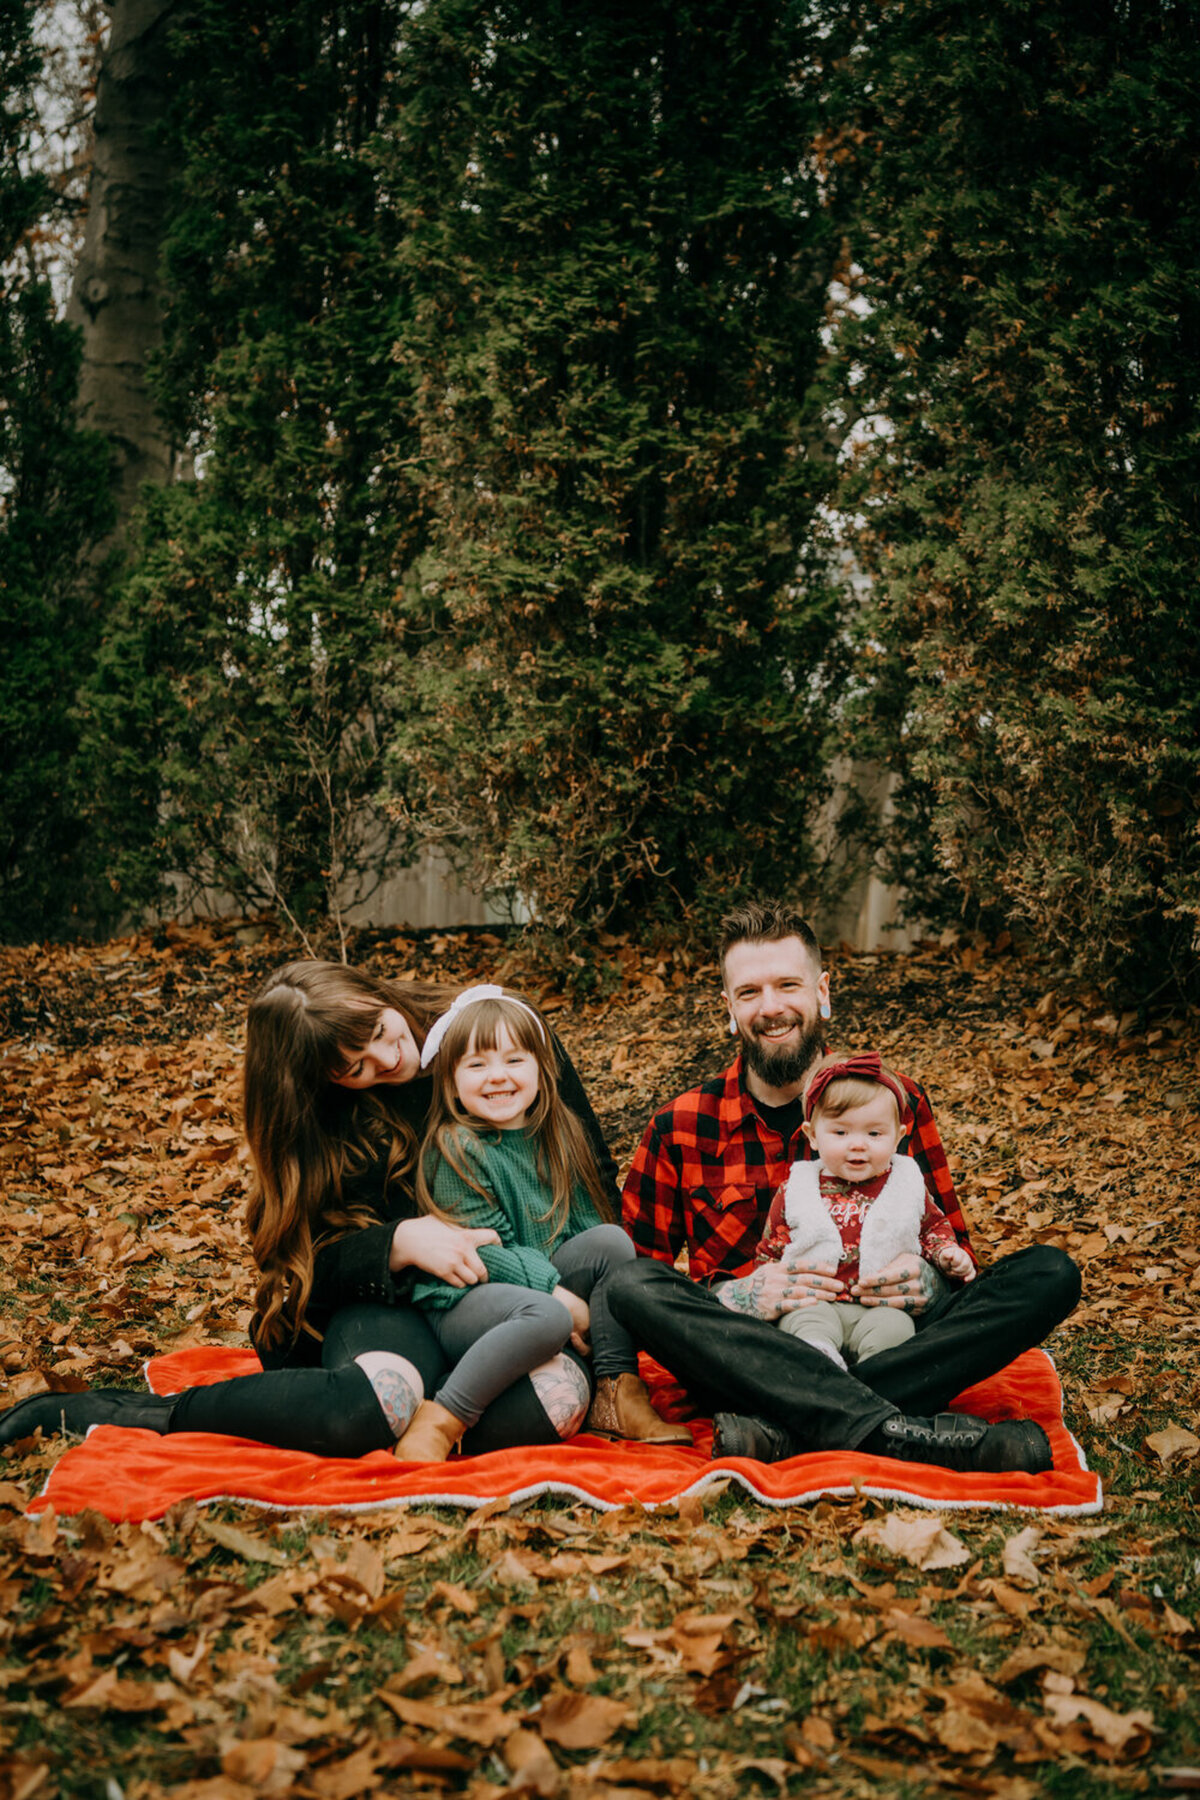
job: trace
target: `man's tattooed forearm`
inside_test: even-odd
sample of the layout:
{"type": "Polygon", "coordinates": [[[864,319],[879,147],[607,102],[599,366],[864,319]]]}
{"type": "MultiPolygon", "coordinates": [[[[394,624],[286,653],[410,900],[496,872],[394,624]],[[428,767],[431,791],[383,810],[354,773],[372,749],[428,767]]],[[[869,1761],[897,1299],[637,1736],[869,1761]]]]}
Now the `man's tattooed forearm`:
{"type": "Polygon", "coordinates": [[[751,1276],[725,1282],[719,1289],[718,1296],[721,1304],[731,1311],[753,1317],[759,1316],[755,1285],[756,1277],[751,1276]]]}
{"type": "Polygon", "coordinates": [[[782,1309],[765,1298],[768,1276],[777,1266],[772,1264],[769,1269],[759,1269],[750,1275],[725,1282],[718,1290],[719,1302],[733,1312],[756,1319],[770,1321],[778,1317],[782,1309]]]}

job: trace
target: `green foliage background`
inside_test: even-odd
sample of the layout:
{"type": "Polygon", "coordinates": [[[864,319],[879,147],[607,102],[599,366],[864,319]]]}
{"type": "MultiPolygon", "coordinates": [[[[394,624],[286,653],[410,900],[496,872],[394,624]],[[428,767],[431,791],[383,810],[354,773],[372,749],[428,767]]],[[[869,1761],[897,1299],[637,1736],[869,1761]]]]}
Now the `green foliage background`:
{"type": "Polygon", "coordinates": [[[1195,11],[1163,0],[1137,5],[924,0],[882,11],[847,82],[845,116],[860,184],[853,239],[867,312],[848,322],[841,336],[852,377],[844,402],[871,422],[840,497],[864,521],[855,544],[874,581],[863,627],[865,702],[856,724],[905,777],[888,862],[924,915],[1015,922],[1085,967],[1118,970],[1143,994],[1191,975],[1200,906],[1200,616],[1196,601],[1200,476],[1200,206],[1195,11]]]}
{"type": "Polygon", "coordinates": [[[72,695],[90,665],[98,635],[97,571],[87,569],[87,553],[108,522],[107,450],[98,439],[76,428],[74,412],[78,364],[77,335],[58,321],[41,243],[55,213],[55,198],[44,179],[29,169],[28,151],[35,124],[33,90],[40,62],[32,41],[30,9],[10,5],[0,10],[0,614],[5,652],[0,659],[0,768],[4,771],[0,817],[0,916],[7,937],[76,930],[105,906],[102,885],[89,896],[79,868],[86,837],[87,784],[78,765],[72,695]]]}
{"type": "Polygon", "coordinates": [[[301,924],[337,911],[337,895],[364,897],[414,840],[376,805],[385,745],[394,726],[392,597],[421,540],[421,516],[405,463],[412,448],[409,379],[390,353],[404,326],[405,300],[392,275],[398,217],[377,177],[377,138],[401,10],[398,6],[264,5],[257,0],[196,5],[177,27],[172,134],[182,174],[165,252],[166,339],[155,371],[161,407],[180,441],[195,448],[199,478],[151,496],[87,705],[97,768],[109,746],[103,794],[116,876],[131,904],[160,902],[163,874],[183,874],[185,898],[225,890],[245,906],[282,905],[301,924]]]}
{"type": "MultiPolygon", "coordinates": [[[[566,4],[377,0],[196,0],[179,14],[168,153],[180,174],[164,258],[165,347],[155,369],[160,403],[197,474],[147,498],[115,593],[79,573],[100,521],[102,458],[70,423],[73,348],[16,255],[46,204],[5,156],[2,199],[13,308],[3,336],[6,603],[29,628],[34,673],[0,688],[18,880],[4,891],[8,935],[66,928],[53,871],[85,824],[100,852],[72,905],[174,906],[183,886],[319,920],[431,840],[471,877],[569,938],[600,924],[706,923],[741,892],[772,887],[808,904],[831,898],[812,830],[835,750],[887,763],[902,777],[894,816],[869,844],[920,918],[1019,928],[1142,990],[1191,978],[1197,913],[1197,190],[1196,43],[1187,6],[888,0],[857,16],[849,0],[566,4]],[[45,751],[26,744],[25,693],[53,725],[45,751]]],[[[29,36],[10,24],[11,91],[29,95],[29,36]]],[[[3,115],[11,146],[30,130],[27,97],[3,115]]]]}
{"type": "Polygon", "coordinates": [[[525,897],[551,930],[634,916],[705,917],[747,889],[804,886],[811,864],[809,826],[824,782],[823,709],[838,672],[837,595],[810,543],[814,507],[828,488],[832,464],[813,391],[825,294],[840,245],[807,150],[816,126],[821,47],[789,6],[694,0],[587,8],[433,0],[415,24],[391,169],[408,207],[400,262],[413,299],[413,324],[399,352],[417,380],[418,476],[431,519],[429,544],[405,589],[412,705],[396,743],[397,781],[411,808],[493,885],[525,897]]]}

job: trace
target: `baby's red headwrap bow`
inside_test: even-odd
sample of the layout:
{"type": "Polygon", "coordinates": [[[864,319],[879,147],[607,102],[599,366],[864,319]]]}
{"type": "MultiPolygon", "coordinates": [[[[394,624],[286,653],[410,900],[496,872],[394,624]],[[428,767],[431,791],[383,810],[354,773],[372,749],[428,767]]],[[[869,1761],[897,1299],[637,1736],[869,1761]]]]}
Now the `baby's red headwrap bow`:
{"type": "Polygon", "coordinates": [[[902,1123],[908,1110],[908,1098],[899,1081],[886,1070],[877,1051],[853,1055],[821,1067],[811,1080],[804,1094],[804,1118],[809,1119],[821,1094],[833,1081],[851,1077],[873,1082],[885,1087],[895,1096],[902,1123]]]}

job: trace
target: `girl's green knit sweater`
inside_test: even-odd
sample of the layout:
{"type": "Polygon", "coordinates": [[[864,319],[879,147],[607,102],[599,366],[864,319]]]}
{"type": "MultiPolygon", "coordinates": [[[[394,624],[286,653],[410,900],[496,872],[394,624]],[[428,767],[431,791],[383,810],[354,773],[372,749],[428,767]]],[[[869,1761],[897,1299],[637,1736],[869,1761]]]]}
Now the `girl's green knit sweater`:
{"type": "MultiPolygon", "coordinates": [[[[435,1204],[457,1224],[467,1228],[492,1228],[499,1234],[501,1244],[483,1246],[479,1253],[492,1282],[502,1282],[552,1293],[561,1278],[549,1258],[563,1241],[603,1222],[585,1189],[576,1184],[565,1227],[555,1231],[543,1217],[550,1205],[549,1192],[537,1172],[535,1144],[521,1128],[480,1134],[464,1128],[455,1132],[455,1154],[470,1169],[489,1197],[477,1193],[436,1151],[425,1170],[435,1204]]],[[[419,1276],[410,1292],[414,1304],[433,1309],[449,1309],[473,1290],[457,1288],[430,1276],[419,1276]]]]}

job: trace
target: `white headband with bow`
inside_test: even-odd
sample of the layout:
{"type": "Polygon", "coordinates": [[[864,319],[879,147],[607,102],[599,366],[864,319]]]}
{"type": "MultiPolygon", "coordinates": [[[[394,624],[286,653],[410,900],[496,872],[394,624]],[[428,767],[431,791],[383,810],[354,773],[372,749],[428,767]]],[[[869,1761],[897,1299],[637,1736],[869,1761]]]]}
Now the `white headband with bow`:
{"type": "Polygon", "coordinates": [[[505,1000],[525,1011],[535,1021],[544,1043],[546,1039],[545,1029],[537,1013],[523,1001],[505,993],[497,984],[480,984],[467,989],[458,995],[447,1011],[438,1017],[430,1027],[421,1053],[420,1064],[422,1069],[427,1068],[436,1056],[449,1025],[469,1005],[486,1000],[505,1000]]]}

